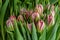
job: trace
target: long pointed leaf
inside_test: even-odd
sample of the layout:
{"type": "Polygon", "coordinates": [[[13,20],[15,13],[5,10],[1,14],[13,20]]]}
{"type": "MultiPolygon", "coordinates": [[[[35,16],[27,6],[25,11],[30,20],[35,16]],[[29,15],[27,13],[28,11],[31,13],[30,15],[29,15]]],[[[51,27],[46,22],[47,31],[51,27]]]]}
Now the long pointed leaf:
{"type": "Polygon", "coordinates": [[[20,25],[24,38],[24,40],[28,40],[26,38],[26,32],[20,20],[19,24],[20,22],[19,26],[20,25]]]}
{"type": "Polygon", "coordinates": [[[38,40],[36,30],[34,23],[32,23],[32,40],[38,40]]]}
{"type": "Polygon", "coordinates": [[[0,18],[0,22],[2,34],[3,40],[4,40],[4,36],[3,27],[3,22],[5,13],[9,2],[9,0],[6,0],[4,4],[1,9],[0,18]]]}
{"type": "Polygon", "coordinates": [[[19,31],[16,20],[14,20],[14,31],[15,35],[14,35],[16,39],[17,40],[23,40],[23,38],[20,32],[19,31]]]}

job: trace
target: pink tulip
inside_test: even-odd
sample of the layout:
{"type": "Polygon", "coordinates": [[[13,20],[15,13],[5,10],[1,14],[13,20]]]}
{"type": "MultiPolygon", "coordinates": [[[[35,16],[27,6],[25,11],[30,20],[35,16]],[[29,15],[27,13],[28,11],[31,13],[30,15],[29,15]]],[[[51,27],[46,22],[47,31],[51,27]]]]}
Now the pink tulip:
{"type": "Polygon", "coordinates": [[[38,30],[42,31],[44,29],[45,25],[44,21],[43,20],[39,20],[37,23],[37,26],[38,30]]]}
{"type": "Polygon", "coordinates": [[[39,12],[35,12],[31,15],[33,22],[36,18],[40,18],[39,14],[37,13],[39,12]]]}
{"type": "Polygon", "coordinates": [[[43,6],[40,4],[36,6],[36,8],[39,14],[41,15],[43,12],[43,6]]]}
{"type": "Polygon", "coordinates": [[[50,24],[52,20],[52,15],[50,15],[52,14],[48,15],[48,24],[50,24]]]}
{"type": "Polygon", "coordinates": [[[55,14],[54,5],[52,5],[51,9],[52,7],[51,11],[52,21],[53,26],[55,22],[55,14]]]}
{"type": "Polygon", "coordinates": [[[51,14],[49,15],[48,16],[48,22],[49,26],[50,24],[54,25],[55,21],[53,15],[51,14]]]}
{"type": "Polygon", "coordinates": [[[26,11],[25,14],[27,20],[32,14],[33,12],[31,9],[30,11],[26,11]]]}
{"type": "Polygon", "coordinates": [[[7,27],[8,26],[12,25],[13,26],[14,19],[16,19],[16,17],[14,16],[10,16],[6,23],[7,27]]]}
{"type": "Polygon", "coordinates": [[[27,10],[23,8],[20,10],[20,14],[24,14],[27,10]]]}
{"type": "Polygon", "coordinates": [[[32,28],[32,24],[30,23],[29,25],[27,22],[27,27],[30,32],[31,32],[32,28]]]}
{"type": "Polygon", "coordinates": [[[9,18],[6,23],[7,27],[13,26],[13,24],[9,18]]]}
{"type": "Polygon", "coordinates": [[[17,19],[18,21],[22,21],[23,23],[24,20],[22,15],[19,15],[17,19]]]}
{"type": "Polygon", "coordinates": [[[11,20],[12,24],[16,18],[14,15],[12,17],[11,15],[9,19],[11,20]]]}

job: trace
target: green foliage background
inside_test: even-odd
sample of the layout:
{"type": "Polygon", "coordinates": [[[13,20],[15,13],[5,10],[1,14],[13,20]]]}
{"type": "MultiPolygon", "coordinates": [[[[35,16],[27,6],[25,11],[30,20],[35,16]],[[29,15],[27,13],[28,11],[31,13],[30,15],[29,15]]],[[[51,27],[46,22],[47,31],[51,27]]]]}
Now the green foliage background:
{"type": "MultiPolygon", "coordinates": [[[[60,8],[59,10],[60,4],[60,0],[0,0],[0,40],[25,40],[23,39],[28,40],[60,40],[60,8]],[[15,26],[14,30],[14,34],[13,32],[10,32],[6,30],[6,26],[4,25],[6,25],[6,21],[10,15],[13,15],[13,11],[15,15],[18,16],[19,14],[20,9],[24,7],[25,8],[28,10],[34,9],[34,8],[37,4],[41,3],[42,3],[45,8],[45,5],[49,3],[51,4],[54,4],[55,5],[56,17],[56,21],[53,28],[50,30],[48,32],[46,28],[45,28],[42,34],[38,37],[37,38],[38,34],[37,36],[38,32],[37,34],[36,29],[33,22],[32,24],[33,28],[32,29],[32,35],[30,37],[30,34],[27,30],[26,28],[22,28],[22,26],[23,26],[21,22],[17,23],[15,19],[15,21],[14,28],[15,26]],[[21,29],[20,31],[17,24],[20,24],[21,29]],[[23,32],[20,32],[21,31],[23,32]],[[22,34],[23,34],[23,35],[22,36],[22,34]],[[27,39],[27,37],[28,37],[28,38],[27,39]],[[31,39],[31,37],[32,37],[32,38],[31,39]]],[[[48,27],[47,25],[46,27],[48,27]]]]}

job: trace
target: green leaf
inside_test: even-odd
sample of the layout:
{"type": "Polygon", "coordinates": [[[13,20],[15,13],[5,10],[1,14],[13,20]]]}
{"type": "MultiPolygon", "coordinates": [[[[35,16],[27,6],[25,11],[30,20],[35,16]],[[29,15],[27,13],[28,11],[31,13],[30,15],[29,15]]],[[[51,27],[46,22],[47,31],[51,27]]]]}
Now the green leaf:
{"type": "Polygon", "coordinates": [[[10,36],[6,39],[10,38],[8,39],[13,40],[14,40],[14,36],[13,32],[11,32],[7,31],[8,35],[6,36],[10,36]]]}
{"type": "Polygon", "coordinates": [[[1,9],[0,18],[0,19],[1,31],[3,39],[4,40],[4,36],[3,27],[4,16],[9,2],[9,0],[6,0],[1,9]]]}
{"type": "Polygon", "coordinates": [[[16,20],[14,20],[14,34],[16,35],[14,35],[16,39],[17,40],[23,40],[23,38],[20,32],[19,31],[16,20]]]}
{"type": "Polygon", "coordinates": [[[59,40],[60,38],[60,25],[58,29],[56,36],[57,34],[56,39],[57,40],[59,40]]]}
{"type": "Polygon", "coordinates": [[[38,40],[37,35],[36,29],[34,23],[32,23],[32,40],[38,40]]]}
{"type": "Polygon", "coordinates": [[[14,40],[14,36],[13,32],[8,30],[6,26],[4,26],[5,28],[6,33],[7,31],[7,37],[4,39],[8,38],[6,39],[14,40]]]}
{"type": "Polygon", "coordinates": [[[2,0],[0,0],[0,9],[1,11],[2,1],[2,0]]]}
{"type": "Polygon", "coordinates": [[[17,4],[19,0],[14,0],[14,11],[16,14],[17,16],[18,6],[17,4]]]}
{"type": "Polygon", "coordinates": [[[24,39],[24,40],[28,40],[26,38],[26,30],[25,30],[23,25],[22,24],[20,20],[19,24],[21,28],[24,39]]]}
{"type": "Polygon", "coordinates": [[[25,31],[26,29],[27,40],[31,40],[30,33],[27,28],[26,23],[24,23],[25,31]]]}
{"type": "Polygon", "coordinates": [[[39,40],[46,40],[46,27],[45,27],[43,32],[39,38],[39,40]]]}
{"type": "Polygon", "coordinates": [[[49,0],[51,4],[54,4],[59,1],[57,0],[49,0]]]}

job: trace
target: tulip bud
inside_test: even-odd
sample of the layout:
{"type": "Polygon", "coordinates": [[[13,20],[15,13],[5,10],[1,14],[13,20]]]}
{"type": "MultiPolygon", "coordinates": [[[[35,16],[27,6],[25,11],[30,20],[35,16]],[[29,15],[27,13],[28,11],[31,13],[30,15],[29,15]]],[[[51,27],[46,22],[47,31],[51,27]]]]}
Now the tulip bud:
{"type": "Polygon", "coordinates": [[[24,20],[22,15],[19,15],[17,19],[18,21],[22,21],[23,23],[24,20]]]}
{"type": "Polygon", "coordinates": [[[23,8],[20,10],[20,14],[24,14],[27,10],[23,8]]]}
{"type": "Polygon", "coordinates": [[[39,12],[35,12],[31,15],[33,22],[35,19],[39,19],[40,17],[38,13],[39,12]]]}
{"type": "Polygon", "coordinates": [[[41,15],[43,12],[43,6],[40,4],[36,6],[36,8],[39,14],[41,15]]]}
{"type": "Polygon", "coordinates": [[[10,16],[10,17],[7,21],[6,23],[8,30],[13,31],[14,30],[13,26],[14,22],[13,24],[15,18],[16,20],[16,17],[14,16],[10,16]]]}
{"type": "Polygon", "coordinates": [[[54,18],[55,20],[55,12],[52,8],[51,12],[52,20],[53,26],[55,22],[54,18]]]}
{"type": "Polygon", "coordinates": [[[13,25],[13,24],[9,18],[6,23],[7,27],[9,31],[13,31],[14,30],[13,25]]]}
{"type": "Polygon", "coordinates": [[[51,13],[49,16],[48,14],[48,24],[51,25],[51,24],[54,25],[54,18],[51,13]]]}
{"type": "Polygon", "coordinates": [[[16,18],[14,15],[12,17],[11,15],[9,19],[11,20],[12,24],[16,18]]]}
{"type": "Polygon", "coordinates": [[[26,19],[28,19],[29,15],[30,15],[28,11],[27,10],[25,17],[26,15],[26,19]]]}
{"type": "Polygon", "coordinates": [[[44,30],[45,26],[45,24],[43,20],[39,20],[37,23],[37,28],[39,32],[42,32],[44,30]]]}
{"type": "Polygon", "coordinates": [[[10,19],[8,19],[6,23],[7,25],[7,27],[13,26],[13,25],[10,19]]]}
{"type": "Polygon", "coordinates": [[[32,24],[30,23],[29,25],[27,22],[27,27],[30,32],[31,32],[32,28],[32,24]]]}

